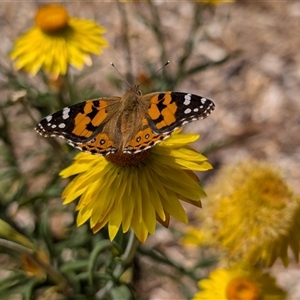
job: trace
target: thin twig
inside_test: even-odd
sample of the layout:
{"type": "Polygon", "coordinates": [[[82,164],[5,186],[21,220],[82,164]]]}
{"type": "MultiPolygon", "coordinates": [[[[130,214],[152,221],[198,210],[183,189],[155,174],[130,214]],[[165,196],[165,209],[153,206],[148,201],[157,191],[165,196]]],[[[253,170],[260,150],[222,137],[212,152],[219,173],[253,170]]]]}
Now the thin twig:
{"type": "Polygon", "coordinates": [[[162,255],[155,251],[149,250],[146,249],[141,247],[140,249],[139,247],[139,252],[146,256],[147,256],[151,258],[157,262],[159,262],[174,268],[196,282],[200,279],[195,275],[195,274],[194,270],[189,270],[177,263],[162,255]]]}
{"type": "MultiPolygon", "coordinates": [[[[161,30],[162,26],[159,13],[155,5],[151,2],[149,2],[150,8],[151,6],[151,11],[153,19],[151,26],[155,34],[157,40],[160,47],[161,54],[160,55],[161,64],[163,65],[168,59],[167,58],[166,52],[164,44],[164,39],[165,41],[163,34],[161,30]]],[[[165,71],[163,68],[163,73],[165,76],[165,71]]]]}
{"type": "Polygon", "coordinates": [[[131,83],[134,81],[133,77],[132,54],[131,48],[129,40],[130,39],[129,34],[129,27],[127,13],[126,8],[126,4],[122,3],[119,2],[121,1],[117,1],[117,5],[119,10],[120,18],[121,16],[122,29],[121,38],[122,38],[125,50],[124,52],[125,54],[125,59],[127,63],[127,68],[126,77],[127,81],[131,83]]]}
{"type": "Polygon", "coordinates": [[[186,73],[186,63],[188,59],[191,55],[194,49],[195,41],[195,37],[198,30],[201,24],[201,20],[200,16],[201,10],[201,6],[199,5],[195,5],[195,10],[194,14],[192,18],[193,22],[192,21],[191,27],[188,31],[188,36],[184,44],[185,45],[183,53],[180,58],[179,61],[177,73],[175,78],[174,79],[174,84],[177,84],[180,80],[180,79],[185,77],[186,73]]]}

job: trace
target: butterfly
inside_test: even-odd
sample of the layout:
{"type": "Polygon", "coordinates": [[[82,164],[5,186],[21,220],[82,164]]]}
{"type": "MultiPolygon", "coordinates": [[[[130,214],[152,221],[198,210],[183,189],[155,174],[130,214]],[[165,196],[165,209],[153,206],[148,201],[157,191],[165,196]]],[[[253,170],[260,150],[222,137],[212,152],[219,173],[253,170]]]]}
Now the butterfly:
{"type": "Polygon", "coordinates": [[[214,103],[210,100],[201,96],[188,93],[167,91],[168,92],[158,92],[142,95],[137,85],[127,91],[122,97],[105,97],[89,100],[66,107],[61,110],[49,115],[40,121],[35,128],[37,132],[46,137],[60,137],[66,140],[68,144],[83,151],[93,154],[107,155],[120,151],[124,153],[135,154],[150,148],[161,141],[169,137],[173,131],[187,123],[200,119],[204,119],[211,114],[215,107],[214,103]]]}

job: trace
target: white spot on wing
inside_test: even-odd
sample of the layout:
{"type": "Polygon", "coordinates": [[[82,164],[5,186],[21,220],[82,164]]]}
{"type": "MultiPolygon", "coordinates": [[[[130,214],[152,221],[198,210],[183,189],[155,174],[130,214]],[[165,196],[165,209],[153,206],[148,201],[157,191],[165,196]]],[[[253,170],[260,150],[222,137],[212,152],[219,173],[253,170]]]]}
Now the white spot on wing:
{"type": "Polygon", "coordinates": [[[185,105],[189,105],[191,101],[191,94],[186,94],[184,97],[185,101],[182,103],[185,105]]]}
{"type": "Polygon", "coordinates": [[[64,120],[69,118],[69,115],[70,109],[71,108],[67,107],[63,109],[63,113],[62,117],[64,120]]]}
{"type": "Polygon", "coordinates": [[[205,103],[207,99],[205,98],[201,98],[201,103],[204,104],[205,103]]]}
{"type": "Polygon", "coordinates": [[[57,126],[60,128],[65,128],[66,126],[66,124],[62,123],[61,123],[57,126]]]}
{"type": "MultiPolygon", "coordinates": [[[[50,115],[46,117],[46,119],[49,123],[52,119],[52,116],[50,115]]],[[[48,124],[48,126],[49,126],[49,125],[48,124]]]]}
{"type": "Polygon", "coordinates": [[[191,109],[189,108],[188,108],[183,112],[186,114],[187,114],[191,113],[191,109]]]}

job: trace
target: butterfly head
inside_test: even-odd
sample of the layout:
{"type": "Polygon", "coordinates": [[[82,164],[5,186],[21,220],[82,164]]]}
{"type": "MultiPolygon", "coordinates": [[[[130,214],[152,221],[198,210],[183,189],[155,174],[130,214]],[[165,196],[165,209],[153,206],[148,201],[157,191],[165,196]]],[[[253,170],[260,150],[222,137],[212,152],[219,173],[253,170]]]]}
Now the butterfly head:
{"type": "Polygon", "coordinates": [[[136,85],[134,86],[131,88],[130,88],[129,92],[131,91],[133,93],[138,97],[142,96],[142,93],[139,87],[140,87],[140,85],[136,85]]]}
{"type": "Polygon", "coordinates": [[[141,91],[140,90],[138,85],[131,87],[122,97],[122,105],[127,108],[127,107],[131,107],[133,105],[137,105],[137,103],[139,99],[142,95],[141,91]]]}

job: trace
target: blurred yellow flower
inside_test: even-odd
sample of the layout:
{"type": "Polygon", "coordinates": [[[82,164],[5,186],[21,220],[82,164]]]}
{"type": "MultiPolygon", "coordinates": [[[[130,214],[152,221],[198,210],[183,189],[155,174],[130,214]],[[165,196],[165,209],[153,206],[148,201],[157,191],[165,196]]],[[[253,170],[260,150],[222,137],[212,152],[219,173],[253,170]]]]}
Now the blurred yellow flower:
{"type": "Polygon", "coordinates": [[[119,2],[124,3],[145,3],[146,2],[151,3],[152,0],[119,0],[119,2]]]}
{"type": "Polygon", "coordinates": [[[193,0],[194,2],[208,5],[217,5],[222,4],[235,2],[235,0],[193,0]]]}
{"type": "MultiPolygon", "coordinates": [[[[21,258],[22,262],[22,268],[28,276],[33,276],[42,278],[46,278],[47,274],[46,270],[40,265],[37,262],[32,256],[25,254],[23,254],[21,258]]],[[[35,257],[40,261],[44,262],[48,264],[49,262],[49,258],[46,252],[40,250],[36,254],[35,252],[35,257]]]]}
{"type": "Polygon", "coordinates": [[[253,300],[284,300],[287,293],[277,286],[274,278],[269,275],[258,270],[245,270],[238,268],[234,268],[232,269],[218,269],[211,272],[209,278],[198,281],[198,284],[200,291],[194,295],[193,300],[203,300],[207,299],[212,300],[253,300]]]}
{"type": "Polygon", "coordinates": [[[90,20],[83,20],[69,17],[68,13],[64,7],[58,4],[43,5],[37,10],[35,18],[35,26],[15,41],[14,48],[10,54],[10,58],[15,61],[15,68],[24,70],[34,76],[41,69],[55,78],[59,75],[65,75],[70,64],[80,70],[85,63],[90,66],[92,62],[89,54],[99,54],[102,52],[101,48],[108,46],[107,41],[101,36],[106,30],[102,27],[98,26],[98,24],[90,20]]]}
{"type": "Polygon", "coordinates": [[[85,153],[80,153],[76,156],[72,165],[62,171],[60,175],[64,178],[77,175],[69,184],[63,192],[64,204],[69,203],[80,197],[77,207],[78,214],[77,221],[78,227],[90,218],[90,227],[96,232],[108,224],[109,237],[112,241],[122,224],[123,233],[132,228],[140,242],[145,242],[149,233],[154,234],[156,225],[156,219],[165,226],[169,225],[170,215],[182,222],[187,223],[187,216],[179,200],[201,207],[200,197],[206,195],[200,186],[197,177],[191,170],[198,171],[205,171],[212,168],[205,157],[187,145],[197,140],[199,136],[191,134],[174,134],[169,139],[163,141],[153,148],[137,154],[113,154],[106,156],[95,156],[85,153]]]}
{"type": "Polygon", "coordinates": [[[288,266],[288,248],[292,249],[296,260],[298,260],[300,244],[300,199],[290,189],[277,171],[268,163],[250,160],[239,164],[221,169],[216,179],[207,188],[207,198],[205,211],[200,215],[201,229],[191,228],[187,233],[183,242],[196,244],[216,246],[225,251],[228,262],[243,261],[253,264],[261,262],[270,267],[279,256],[284,264],[288,266]]]}

